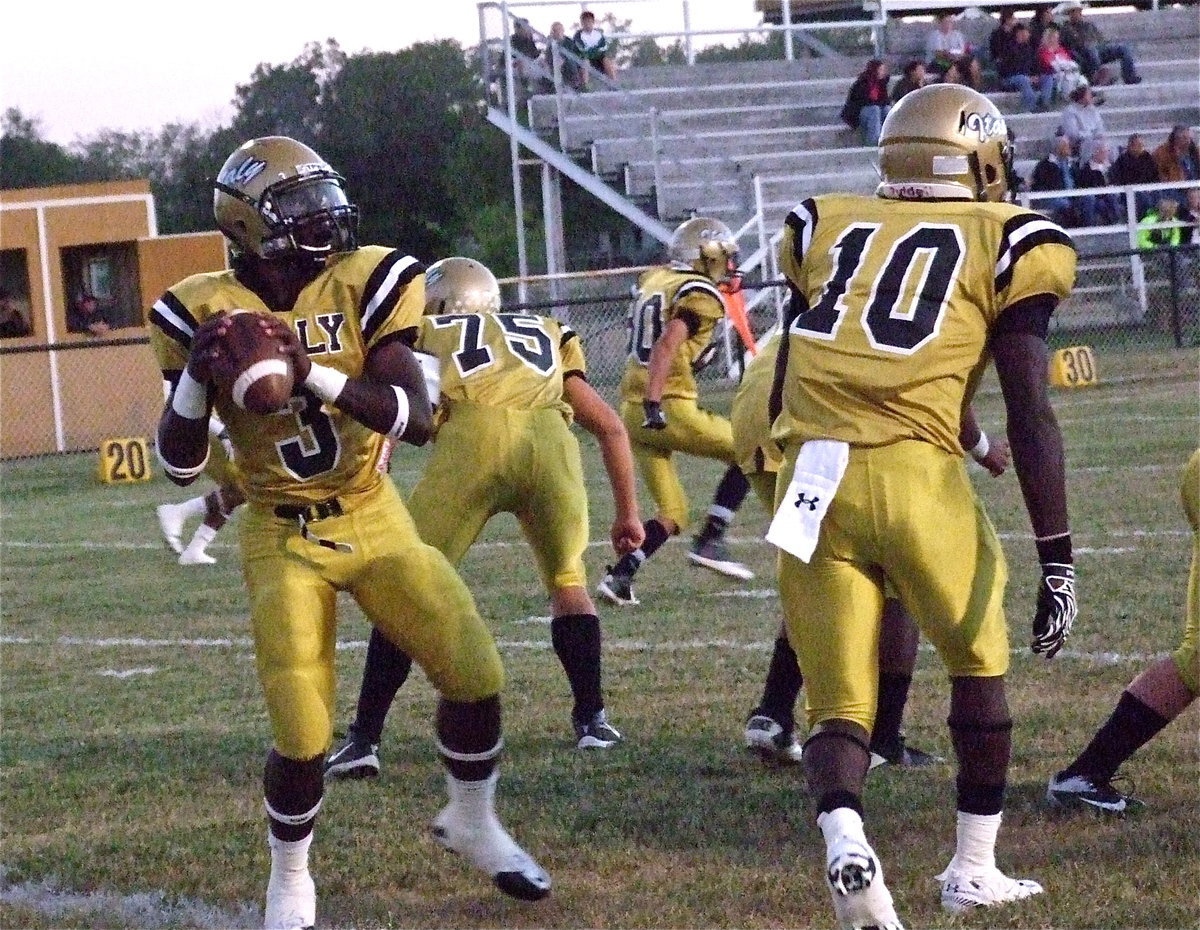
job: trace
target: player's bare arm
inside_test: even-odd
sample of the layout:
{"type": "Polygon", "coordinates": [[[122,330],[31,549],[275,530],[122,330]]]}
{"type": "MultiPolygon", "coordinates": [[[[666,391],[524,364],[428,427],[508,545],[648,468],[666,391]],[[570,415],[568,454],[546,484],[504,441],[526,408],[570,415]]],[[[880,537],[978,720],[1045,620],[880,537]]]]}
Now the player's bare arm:
{"type": "Polygon", "coordinates": [[[1042,538],[1069,531],[1065,483],[1065,464],[1062,438],[1047,390],[1048,349],[1045,340],[1036,334],[1020,332],[1004,332],[992,337],[991,347],[1007,410],[1007,429],[1012,459],[1017,472],[1035,536],[1042,538]]]}
{"type": "Polygon", "coordinates": [[[297,383],[306,385],[324,400],[376,432],[418,446],[425,445],[432,432],[432,413],[423,373],[411,349],[396,338],[375,345],[366,356],[362,378],[349,378],[334,369],[313,363],[290,327],[280,323],[275,331],[284,344],[284,350],[292,359],[297,383]]]}
{"type": "Polygon", "coordinates": [[[169,375],[167,379],[173,383],[157,429],[157,451],[169,480],[180,486],[189,485],[203,471],[208,455],[209,421],[211,410],[210,392],[213,366],[219,355],[218,343],[228,324],[223,313],[207,320],[198,327],[193,335],[187,366],[177,377],[169,375]]]}
{"type": "MultiPolygon", "coordinates": [[[[1042,576],[1038,591],[1030,645],[1033,652],[1052,658],[1060,650],[1070,632],[1077,613],[1073,556],[1066,498],[1065,463],[1061,433],[1049,399],[1047,384],[1048,351],[1043,332],[1015,326],[993,334],[991,346],[1007,409],[1008,433],[1014,462],[1035,536],[1042,576]]],[[[1054,304],[1053,298],[1033,298],[1043,304],[1040,312],[1025,314],[1030,319],[1048,320],[1054,304]]]]}
{"type": "Polygon", "coordinates": [[[666,420],[661,407],[662,395],[672,363],[678,351],[689,336],[689,326],[683,318],[675,317],[667,323],[662,333],[652,347],[648,365],[647,386],[643,401],[645,416],[643,429],[661,430],[666,428],[666,420]]]}
{"type": "Polygon", "coordinates": [[[564,397],[572,408],[576,421],[597,439],[613,495],[615,515],[611,530],[611,538],[614,549],[620,556],[633,551],[642,545],[645,535],[638,509],[632,452],[627,432],[621,419],[585,379],[577,375],[568,375],[564,380],[564,397]]]}

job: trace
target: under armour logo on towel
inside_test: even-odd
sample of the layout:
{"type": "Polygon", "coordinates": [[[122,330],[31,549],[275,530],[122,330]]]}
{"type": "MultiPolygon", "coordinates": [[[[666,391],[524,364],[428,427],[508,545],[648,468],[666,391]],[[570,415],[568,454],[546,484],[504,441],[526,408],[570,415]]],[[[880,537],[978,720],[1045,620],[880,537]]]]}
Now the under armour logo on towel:
{"type": "Polygon", "coordinates": [[[802,505],[808,505],[810,511],[815,511],[820,500],[820,496],[815,496],[811,498],[807,498],[804,492],[800,492],[794,506],[799,509],[802,505]]]}

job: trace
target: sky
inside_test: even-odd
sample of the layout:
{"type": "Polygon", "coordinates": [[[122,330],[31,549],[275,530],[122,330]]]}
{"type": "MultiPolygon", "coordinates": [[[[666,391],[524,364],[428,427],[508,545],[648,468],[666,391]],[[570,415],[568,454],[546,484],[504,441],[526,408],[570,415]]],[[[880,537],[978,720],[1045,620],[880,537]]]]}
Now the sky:
{"type": "MultiPolygon", "coordinates": [[[[154,131],[171,122],[199,123],[208,130],[229,120],[236,85],[247,82],[258,63],[284,64],[299,56],[307,42],[334,38],[345,52],[394,51],[416,42],[450,38],[472,46],[480,40],[480,14],[475,0],[399,0],[335,4],[296,0],[285,3],[178,5],[136,0],[55,3],[51,0],[21,0],[6,5],[4,25],[9,41],[0,60],[0,109],[18,108],[26,118],[37,120],[42,137],[65,146],[103,130],[154,131]]],[[[544,34],[555,19],[572,26],[583,8],[632,20],[633,31],[682,31],[684,0],[611,0],[592,3],[531,1],[509,3],[514,13],[528,18],[544,34]]],[[[746,28],[762,21],[751,0],[687,0],[692,29],[746,28]]],[[[485,14],[491,36],[500,36],[499,13],[494,9],[485,14]]],[[[737,34],[711,38],[732,45],[737,34]]]]}

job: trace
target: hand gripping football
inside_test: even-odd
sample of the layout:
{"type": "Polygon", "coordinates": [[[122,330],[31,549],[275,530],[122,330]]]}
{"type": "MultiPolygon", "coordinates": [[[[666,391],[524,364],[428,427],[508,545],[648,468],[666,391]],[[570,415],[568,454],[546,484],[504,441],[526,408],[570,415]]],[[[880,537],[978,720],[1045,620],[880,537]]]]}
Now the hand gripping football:
{"type": "Polygon", "coordinates": [[[214,365],[214,379],[220,388],[227,390],[236,405],[252,413],[263,415],[273,413],[286,405],[294,387],[294,373],[290,355],[284,354],[283,344],[279,338],[263,328],[262,321],[266,315],[255,311],[235,310],[229,315],[229,324],[220,341],[218,359],[214,365]]]}

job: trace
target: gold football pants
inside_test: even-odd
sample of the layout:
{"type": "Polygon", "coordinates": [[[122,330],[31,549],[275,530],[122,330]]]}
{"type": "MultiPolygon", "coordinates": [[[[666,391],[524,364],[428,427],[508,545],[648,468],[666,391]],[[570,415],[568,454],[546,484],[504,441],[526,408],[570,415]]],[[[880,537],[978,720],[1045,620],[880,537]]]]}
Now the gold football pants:
{"type": "Polygon", "coordinates": [[[326,752],[331,742],[335,695],[336,597],[341,590],[349,593],[376,627],[420,664],[430,681],[444,697],[457,701],[478,701],[498,694],[504,684],[502,664],[493,639],[479,615],[468,589],[440,551],[422,541],[391,480],[383,479],[342,514],[310,523],[310,532],[323,539],[352,546],[352,552],[335,551],[302,536],[296,521],[279,518],[268,505],[250,504],[240,528],[244,576],[249,592],[257,668],[268,709],[276,751],[291,759],[306,760],[326,752]]]}
{"type": "MultiPolygon", "coordinates": [[[[1009,663],[1008,637],[1002,603],[1007,571],[998,537],[975,495],[961,458],[921,441],[906,441],[879,448],[851,448],[848,468],[821,527],[819,541],[809,564],[780,552],[780,589],[789,636],[803,673],[809,727],[832,718],[856,721],[870,732],[873,728],[878,686],[878,646],[884,597],[895,593],[942,658],[950,676],[986,677],[1004,675],[1009,663]]],[[[786,497],[799,446],[788,447],[777,485],[777,506],[792,506],[786,497]]]]}

